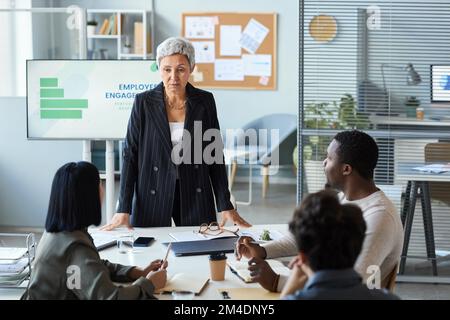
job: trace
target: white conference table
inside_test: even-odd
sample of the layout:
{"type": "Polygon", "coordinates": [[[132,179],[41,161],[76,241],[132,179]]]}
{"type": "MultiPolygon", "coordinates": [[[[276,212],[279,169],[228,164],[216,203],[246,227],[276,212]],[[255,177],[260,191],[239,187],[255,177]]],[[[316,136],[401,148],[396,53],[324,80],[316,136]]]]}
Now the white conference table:
{"type": "MultiPolygon", "coordinates": [[[[167,247],[161,243],[173,241],[168,233],[189,230],[197,230],[199,227],[168,227],[164,228],[135,228],[132,232],[135,237],[142,236],[150,236],[156,239],[149,247],[141,247],[134,249],[134,252],[120,253],[117,247],[108,248],[100,251],[100,255],[102,259],[106,259],[112,262],[127,265],[133,265],[141,267],[147,266],[150,262],[156,259],[163,259],[167,251],[167,247]]],[[[176,257],[171,251],[168,258],[168,276],[177,273],[188,273],[210,275],[208,255],[203,255],[176,257]]],[[[254,288],[261,287],[256,283],[245,283],[234,274],[227,267],[224,281],[214,281],[210,280],[208,284],[199,296],[195,296],[194,299],[205,300],[222,300],[223,298],[218,289],[225,288],[254,288]]],[[[19,299],[25,288],[0,288],[0,300],[8,299],[13,300],[19,299]]],[[[288,229],[287,224],[277,224],[275,225],[256,225],[251,228],[246,230],[261,230],[266,229],[279,231],[284,234],[288,234],[288,229]]],[[[169,300],[173,298],[170,294],[157,294],[156,297],[162,300],[169,300]]],[[[120,229],[112,232],[119,234],[124,234],[125,229],[120,229]]],[[[227,254],[228,259],[234,259],[233,253],[227,254]]],[[[291,259],[287,257],[280,260],[287,261],[291,259]]]]}

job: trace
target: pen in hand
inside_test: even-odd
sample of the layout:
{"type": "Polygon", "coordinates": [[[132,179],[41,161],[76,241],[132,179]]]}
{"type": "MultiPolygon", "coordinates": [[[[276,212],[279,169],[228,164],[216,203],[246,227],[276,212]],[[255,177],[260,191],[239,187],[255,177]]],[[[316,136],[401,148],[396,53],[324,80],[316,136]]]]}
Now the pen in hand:
{"type": "Polygon", "coordinates": [[[162,259],[162,263],[160,269],[160,270],[163,269],[164,265],[165,265],[170,251],[172,244],[173,243],[169,243],[168,245],[166,254],[163,260],[162,259]]]}

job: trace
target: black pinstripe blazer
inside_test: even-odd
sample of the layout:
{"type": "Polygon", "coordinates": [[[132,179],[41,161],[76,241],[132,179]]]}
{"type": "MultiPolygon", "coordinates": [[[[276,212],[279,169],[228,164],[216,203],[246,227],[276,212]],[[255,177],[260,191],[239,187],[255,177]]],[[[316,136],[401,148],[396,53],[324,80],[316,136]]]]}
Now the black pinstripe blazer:
{"type": "MultiPolygon", "coordinates": [[[[162,81],[156,88],[136,95],[128,126],[123,155],[123,165],[121,175],[118,212],[131,213],[131,222],[134,227],[153,227],[170,226],[177,174],[177,167],[171,160],[172,145],[168,120],[163,99],[164,93],[164,87],[162,81]]],[[[216,163],[207,165],[202,158],[201,164],[192,164],[181,163],[178,167],[181,203],[181,225],[198,225],[211,222],[216,220],[216,212],[214,204],[214,195],[216,200],[217,210],[222,211],[232,209],[225,165],[216,163]]],[[[211,93],[195,88],[189,82],[186,87],[187,104],[184,128],[190,132],[192,142],[194,138],[194,121],[201,121],[203,132],[210,128],[220,129],[219,126],[214,98],[211,93]]],[[[203,150],[207,144],[203,141],[203,150]]],[[[185,136],[182,144],[186,142],[185,136]]]]}

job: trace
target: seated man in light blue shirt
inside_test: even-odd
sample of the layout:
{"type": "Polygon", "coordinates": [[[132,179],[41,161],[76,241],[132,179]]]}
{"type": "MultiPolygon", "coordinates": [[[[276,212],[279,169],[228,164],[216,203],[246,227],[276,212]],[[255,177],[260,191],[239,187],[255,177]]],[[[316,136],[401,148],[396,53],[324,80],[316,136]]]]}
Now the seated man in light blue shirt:
{"type": "Polygon", "coordinates": [[[295,212],[292,220],[288,226],[295,239],[299,251],[294,263],[299,268],[307,275],[308,280],[304,288],[284,298],[289,300],[302,299],[381,299],[394,300],[399,298],[386,290],[370,289],[362,282],[362,277],[352,268],[361,250],[366,230],[366,224],[361,209],[355,205],[349,204],[340,204],[336,194],[330,191],[320,191],[306,197],[299,208],[295,212]]]}

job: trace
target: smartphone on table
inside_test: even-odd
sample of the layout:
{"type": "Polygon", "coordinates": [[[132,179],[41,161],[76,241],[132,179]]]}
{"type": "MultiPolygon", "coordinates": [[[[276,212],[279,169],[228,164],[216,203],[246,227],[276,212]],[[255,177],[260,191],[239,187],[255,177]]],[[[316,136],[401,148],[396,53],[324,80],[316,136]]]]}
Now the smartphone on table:
{"type": "Polygon", "coordinates": [[[155,240],[154,237],[139,237],[134,241],[133,246],[138,247],[145,247],[150,246],[153,241],[155,240]]]}

